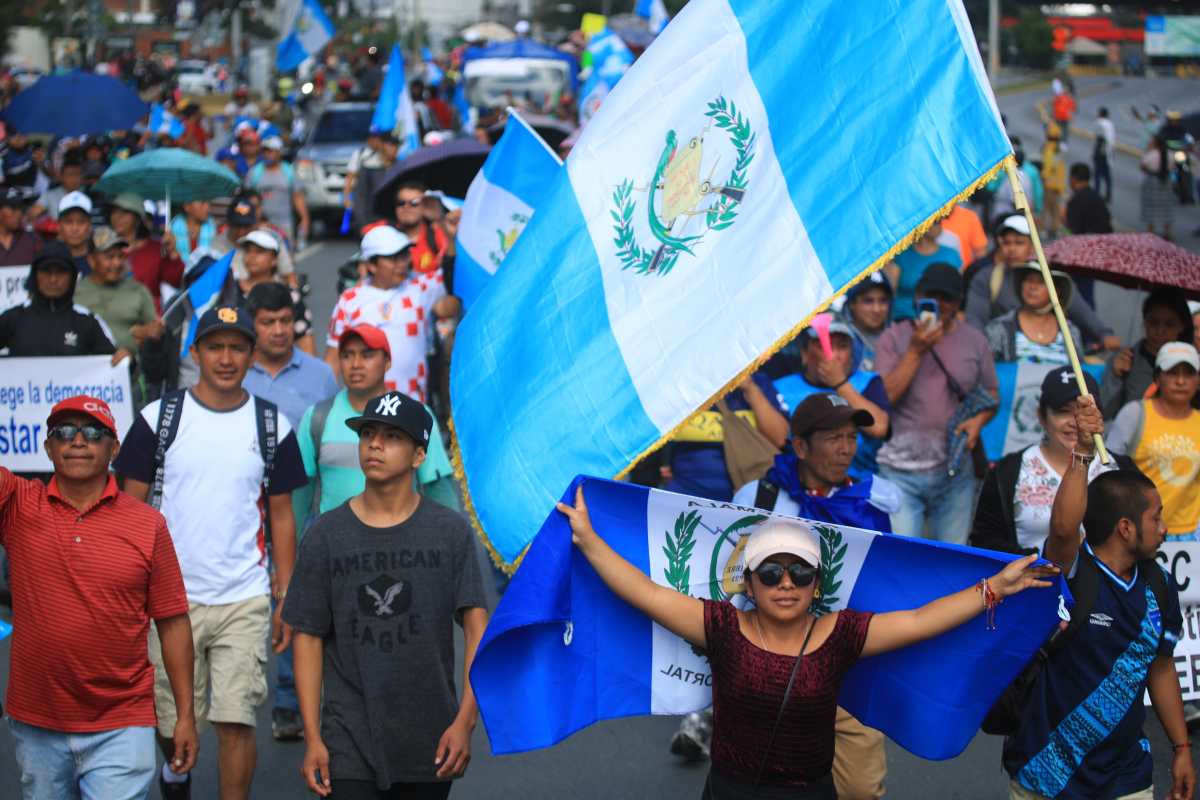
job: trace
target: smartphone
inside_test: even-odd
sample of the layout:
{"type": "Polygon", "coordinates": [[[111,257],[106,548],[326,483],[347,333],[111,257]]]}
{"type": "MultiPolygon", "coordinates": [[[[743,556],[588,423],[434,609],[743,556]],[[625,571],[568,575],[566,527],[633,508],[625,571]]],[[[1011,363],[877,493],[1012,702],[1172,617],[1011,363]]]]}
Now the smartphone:
{"type": "Polygon", "coordinates": [[[922,298],[917,301],[916,306],[918,320],[925,328],[932,328],[938,323],[939,313],[938,304],[936,300],[928,298],[922,298]]]}

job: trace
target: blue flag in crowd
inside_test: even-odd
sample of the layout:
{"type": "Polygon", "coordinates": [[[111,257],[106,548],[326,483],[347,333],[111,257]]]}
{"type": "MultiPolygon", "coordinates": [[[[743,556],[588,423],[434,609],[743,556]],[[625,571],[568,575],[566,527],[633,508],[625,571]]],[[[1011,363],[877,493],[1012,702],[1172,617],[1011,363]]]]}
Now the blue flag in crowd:
{"type": "MultiPolygon", "coordinates": [[[[1037,413],[1041,392],[1041,386],[1046,374],[1061,365],[1023,362],[999,362],[995,364],[999,387],[999,405],[995,417],[982,429],[980,437],[989,461],[997,461],[1004,456],[1040,442],[1043,434],[1037,413]]],[[[1081,367],[1099,382],[1105,366],[1084,363],[1081,367]]]]}
{"type": "Polygon", "coordinates": [[[580,92],[579,115],[581,124],[586,124],[594,115],[603,101],[634,61],[633,54],[618,35],[606,29],[592,36],[586,48],[591,57],[590,72],[580,92]]]}
{"type": "Polygon", "coordinates": [[[561,160],[515,110],[510,110],[504,132],[469,187],[464,203],[456,241],[455,291],[469,309],[487,285],[536,211],[542,196],[562,168],[561,160]]]}
{"type": "Polygon", "coordinates": [[[185,132],[185,126],[175,115],[167,111],[161,104],[155,103],[151,105],[148,127],[151,133],[155,135],[166,133],[172,138],[178,138],[183,136],[185,132]]]}
{"type": "Polygon", "coordinates": [[[692,0],[626,73],[583,132],[507,262],[458,328],[451,380],[453,418],[468,498],[494,557],[511,567],[568,481],[578,474],[616,476],[657,447],[699,409],[707,408],[856,280],[887,262],[909,238],[974,190],[1011,152],[966,15],[959,0],[914,0],[882,6],[875,0],[816,0],[770,4],[751,0],[692,0]]]}
{"type": "Polygon", "coordinates": [[[281,72],[287,72],[296,68],[308,58],[316,56],[320,51],[334,36],[336,32],[335,27],[320,5],[319,0],[301,0],[300,6],[288,31],[277,47],[277,69],[281,72]]]}
{"type": "Polygon", "coordinates": [[[187,332],[183,341],[182,352],[186,354],[194,340],[196,325],[203,314],[217,303],[222,289],[230,272],[235,251],[231,251],[219,259],[211,263],[187,290],[188,298],[192,311],[187,327],[187,332]]]}
{"type": "Polygon", "coordinates": [[[432,87],[439,87],[444,77],[444,73],[437,64],[433,52],[427,47],[422,47],[421,52],[425,70],[425,83],[432,87]]]}
{"type": "Polygon", "coordinates": [[[401,156],[419,148],[419,132],[416,119],[415,111],[405,77],[404,57],[399,45],[393,45],[386,74],[371,122],[371,129],[380,132],[394,132],[399,139],[401,156]]]}
{"type": "MultiPolygon", "coordinates": [[[[501,754],[546,747],[599,720],[633,715],[686,713],[711,703],[711,671],[704,656],[611,593],[581,554],[575,552],[566,518],[554,510],[542,526],[489,623],[475,657],[470,677],[494,753],[501,754]]],[[[1070,597],[1060,577],[1057,588],[1029,590],[1008,598],[997,612],[996,630],[987,630],[984,615],[927,642],[859,661],[844,677],[839,703],[865,724],[879,729],[914,754],[929,759],[952,759],[968,745],[995,699],[1025,665],[1059,621],[1060,595],[1070,597]]],[[[765,515],[758,510],[599,479],[577,478],[561,498],[570,503],[581,480],[594,527],[620,555],[660,584],[699,598],[725,601],[740,590],[739,543],[765,515]]],[[[997,573],[1013,556],[973,548],[813,522],[822,539],[822,591],[814,610],[819,614],[841,609],[880,612],[915,608],[997,573]]]]}
{"type": "Polygon", "coordinates": [[[662,0],[636,0],[635,7],[635,14],[645,19],[651,32],[656,34],[661,33],[668,23],[670,19],[669,15],[662,0]]]}

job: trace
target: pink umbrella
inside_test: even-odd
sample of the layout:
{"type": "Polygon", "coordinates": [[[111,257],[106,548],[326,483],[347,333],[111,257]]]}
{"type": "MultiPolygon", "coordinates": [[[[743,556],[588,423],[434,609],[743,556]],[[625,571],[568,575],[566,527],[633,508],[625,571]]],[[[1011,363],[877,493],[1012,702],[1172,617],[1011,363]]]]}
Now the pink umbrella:
{"type": "Polygon", "coordinates": [[[1120,285],[1139,288],[1155,285],[1173,286],[1196,298],[1200,298],[1200,256],[1150,233],[1079,234],[1062,238],[1045,247],[1048,262],[1071,273],[1085,275],[1120,285]]]}

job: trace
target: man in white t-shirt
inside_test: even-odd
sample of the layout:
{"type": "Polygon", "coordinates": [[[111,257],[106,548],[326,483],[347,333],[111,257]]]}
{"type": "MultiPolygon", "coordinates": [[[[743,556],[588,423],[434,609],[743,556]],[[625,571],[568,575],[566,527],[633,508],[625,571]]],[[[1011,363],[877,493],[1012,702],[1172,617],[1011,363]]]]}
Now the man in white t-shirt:
{"type": "MultiPolygon", "coordinates": [[[[296,438],[286,418],[274,404],[246,393],[241,384],[253,359],[256,329],[246,311],[222,306],[208,311],[200,319],[191,353],[200,370],[200,380],[192,390],[170,393],[145,408],[135,421],[114,464],[128,494],[157,506],[168,522],[187,591],[195,654],[196,719],[213,723],[218,739],[218,764],[222,798],[248,798],[256,760],[254,724],[257,709],[267,698],[266,666],[268,630],[278,653],[288,648],[292,632],[269,610],[272,593],[281,608],[295,562],[296,536],[290,493],[307,482],[296,438]],[[275,572],[272,586],[266,543],[269,530],[275,572]]],[[[161,748],[171,754],[176,711],[152,633],[151,657],[156,663],[156,706],[161,748]]],[[[159,788],[163,798],[190,797],[186,776],[177,776],[164,765],[159,788]]]]}
{"type": "Polygon", "coordinates": [[[326,359],[336,374],[339,366],[337,345],[343,332],[349,327],[365,324],[376,326],[385,332],[391,349],[392,364],[386,376],[386,387],[403,392],[424,403],[426,399],[427,365],[426,361],[433,320],[439,318],[456,318],[461,307],[458,298],[446,294],[440,270],[430,275],[417,275],[412,271],[411,240],[397,229],[380,225],[363,236],[359,257],[368,264],[368,282],[343,292],[334,308],[327,338],[326,359]]]}

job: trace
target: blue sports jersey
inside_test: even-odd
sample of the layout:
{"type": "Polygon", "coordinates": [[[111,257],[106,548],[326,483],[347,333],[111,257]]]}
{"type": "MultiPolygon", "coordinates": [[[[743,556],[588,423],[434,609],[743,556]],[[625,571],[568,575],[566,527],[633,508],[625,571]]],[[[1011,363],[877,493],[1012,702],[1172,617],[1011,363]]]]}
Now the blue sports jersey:
{"type": "Polygon", "coordinates": [[[1003,761],[1006,771],[1024,787],[1047,797],[1087,800],[1107,800],[1147,789],[1152,783],[1153,764],[1148,741],[1142,730],[1145,717],[1143,698],[1150,664],[1159,655],[1171,656],[1183,628],[1177,588],[1169,576],[1166,608],[1160,609],[1151,588],[1136,568],[1131,581],[1124,581],[1096,558],[1085,542],[1078,558],[1093,558],[1100,572],[1097,599],[1087,622],[1050,660],[1033,686],[1018,734],[1005,740],[1003,761]]]}

